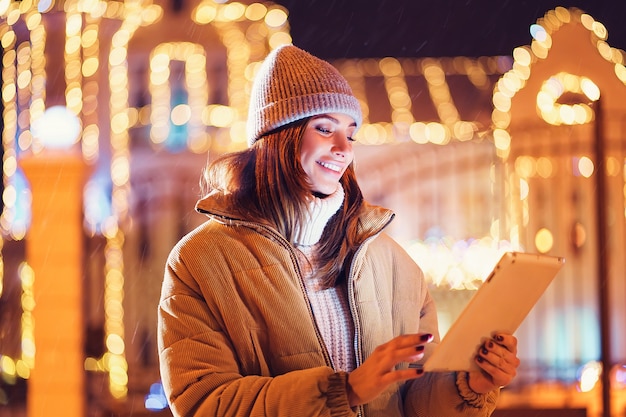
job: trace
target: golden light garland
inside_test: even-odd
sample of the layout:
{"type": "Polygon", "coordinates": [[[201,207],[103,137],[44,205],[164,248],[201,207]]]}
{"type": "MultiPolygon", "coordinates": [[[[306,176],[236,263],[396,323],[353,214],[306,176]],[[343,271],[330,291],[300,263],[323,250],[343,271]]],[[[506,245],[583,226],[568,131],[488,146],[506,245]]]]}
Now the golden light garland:
{"type": "Polygon", "coordinates": [[[33,287],[35,279],[34,271],[26,262],[22,262],[18,269],[18,275],[20,279],[22,288],[21,305],[22,309],[21,320],[21,355],[17,360],[1,353],[0,351],[0,377],[5,381],[14,382],[17,377],[24,379],[28,379],[35,364],[34,322],[32,313],[35,306],[35,300],[33,291],[33,287]]]}
{"type": "Polygon", "coordinates": [[[123,250],[124,234],[121,224],[128,222],[128,210],[130,194],[130,160],[129,141],[128,66],[127,62],[128,44],[134,33],[142,24],[142,1],[126,2],[121,26],[113,35],[109,56],[110,116],[110,133],[111,153],[110,171],[112,183],[112,200],[113,216],[103,223],[103,233],[107,240],[105,252],[105,338],[107,350],[104,363],[105,370],[109,372],[109,388],[114,398],[123,398],[127,395],[128,367],[125,356],[124,317],[123,311],[124,289],[124,273],[123,250]]]}
{"type": "Polygon", "coordinates": [[[356,136],[360,144],[369,145],[378,145],[410,140],[420,144],[430,143],[443,145],[452,140],[465,141],[475,138],[482,130],[487,130],[487,126],[478,126],[476,122],[461,120],[458,109],[450,93],[447,76],[465,75],[475,88],[482,90],[488,89],[492,86],[488,80],[489,75],[500,75],[498,62],[501,57],[484,57],[477,59],[464,57],[448,58],[401,59],[389,57],[380,59],[341,59],[333,62],[353,87],[353,92],[361,104],[364,116],[364,121],[356,136]],[[366,94],[365,81],[368,77],[383,77],[388,100],[392,110],[391,121],[371,123],[369,119],[369,108],[366,94]],[[423,77],[427,84],[428,92],[439,117],[439,121],[419,121],[415,119],[407,81],[407,77],[423,77]]]}
{"type": "MultiPolygon", "coordinates": [[[[18,3],[0,3],[0,17],[4,18],[0,23],[0,33],[3,50],[2,75],[2,98],[4,109],[2,116],[4,124],[2,143],[4,150],[2,179],[4,183],[4,191],[3,195],[4,209],[0,216],[0,227],[3,233],[17,240],[24,239],[27,225],[16,222],[17,190],[13,180],[17,172],[17,151],[15,137],[20,150],[26,149],[33,143],[30,128],[32,116],[43,112],[43,103],[45,96],[45,85],[43,81],[45,60],[43,52],[45,44],[45,30],[39,13],[30,1],[18,3]],[[30,42],[20,42],[13,28],[22,18],[29,34],[30,42]]],[[[5,378],[28,378],[34,365],[34,323],[32,319],[32,310],[34,306],[33,290],[34,273],[28,265],[24,263],[19,268],[22,293],[21,302],[22,309],[21,326],[21,358],[14,359],[0,353],[0,373],[5,378]]],[[[0,294],[3,284],[0,282],[0,294]]],[[[4,272],[0,279],[4,280],[4,272]]]]}
{"type": "Polygon", "coordinates": [[[383,59],[379,62],[380,68],[383,74],[385,87],[392,108],[391,117],[391,121],[394,125],[397,134],[401,136],[406,136],[411,125],[415,120],[411,111],[412,103],[406,82],[400,62],[394,58],[388,57],[383,59]]]}
{"type": "MultiPolygon", "coordinates": [[[[608,35],[606,28],[599,22],[594,20],[591,16],[576,9],[567,9],[563,7],[558,7],[547,12],[544,17],[531,27],[534,38],[530,46],[522,46],[514,49],[513,54],[514,61],[512,69],[505,74],[498,82],[494,90],[492,119],[494,126],[494,141],[499,156],[506,158],[510,151],[510,135],[508,129],[511,119],[510,111],[511,105],[511,100],[517,92],[523,88],[529,78],[532,64],[548,56],[548,52],[552,45],[552,34],[564,24],[569,23],[575,19],[590,31],[590,42],[595,45],[602,57],[613,64],[616,76],[626,85],[626,71],[622,52],[609,46],[606,42],[608,35]]],[[[550,86],[548,83],[537,98],[540,113],[549,124],[579,124],[580,120],[589,121],[588,111],[582,106],[578,109],[554,105],[558,96],[548,92],[550,86]],[[583,112],[585,116],[574,116],[583,112]],[[558,109],[559,114],[553,114],[558,109]],[[565,116],[561,115],[561,109],[565,116]]],[[[587,78],[565,73],[558,73],[555,79],[568,91],[583,92],[592,100],[599,98],[599,89],[587,78]]]]}
{"type": "Polygon", "coordinates": [[[88,13],[85,17],[86,24],[81,37],[81,41],[84,57],[81,67],[81,71],[83,79],[82,92],[83,99],[82,108],[82,118],[83,128],[81,146],[83,157],[86,162],[93,164],[98,160],[99,154],[99,138],[100,134],[99,123],[99,119],[97,110],[98,96],[100,90],[97,77],[99,73],[100,65],[100,43],[99,39],[100,35],[100,18],[96,17],[88,13]]]}

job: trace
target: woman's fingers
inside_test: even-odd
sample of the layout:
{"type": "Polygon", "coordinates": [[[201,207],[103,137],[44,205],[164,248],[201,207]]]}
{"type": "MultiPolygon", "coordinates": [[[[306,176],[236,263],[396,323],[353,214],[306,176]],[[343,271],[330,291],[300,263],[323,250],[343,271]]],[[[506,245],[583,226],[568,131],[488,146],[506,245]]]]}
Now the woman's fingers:
{"type": "Polygon", "coordinates": [[[497,367],[502,367],[512,366],[516,369],[520,362],[517,356],[517,340],[513,335],[496,334],[493,339],[486,341],[480,349],[479,355],[497,367]]]}
{"type": "Polygon", "coordinates": [[[493,339],[486,341],[480,348],[476,358],[478,365],[488,376],[494,386],[503,386],[509,384],[516,375],[520,361],[517,355],[517,340],[514,336],[506,334],[496,334],[493,339]]]}
{"type": "Polygon", "coordinates": [[[380,369],[387,372],[401,362],[415,362],[423,357],[426,344],[431,342],[434,337],[430,334],[411,334],[399,336],[384,344],[377,347],[370,356],[371,360],[380,365],[380,369]]]}
{"type": "Polygon", "coordinates": [[[348,376],[348,393],[351,407],[368,402],[374,399],[392,383],[418,377],[423,373],[421,369],[414,369],[410,368],[397,370],[395,368],[399,363],[419,360],[423,357],[425,344],[429,343],[434,337],[430,334],[413,334],[399,336],[384,344],[377,347],[365,362],[348,376]]]}
{"type": "Polygon", "coordinates": [[[508,334],[495,334],[492,340],[499,345],[507,349],[507,350],[517,356],[517,338],[512,335],[508,334]]]}

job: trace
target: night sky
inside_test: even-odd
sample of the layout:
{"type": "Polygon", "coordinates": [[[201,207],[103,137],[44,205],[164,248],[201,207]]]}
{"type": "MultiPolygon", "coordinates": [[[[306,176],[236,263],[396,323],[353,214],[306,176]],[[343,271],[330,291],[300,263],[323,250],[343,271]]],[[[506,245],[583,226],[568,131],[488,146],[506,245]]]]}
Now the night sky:
{"type": "Polygon", "coordinates": [[[276,0],[290,11],[289,21],[294,44],[325,59],[392,56],[399,57],[493,56],[498,55],[511,55],[514,47],[531,44],[529,27],[548,11],[558,6],[579,8],[604,24],[608,31],[608,43],[614,47],[626,50],[626,0],[571,0],[567,2],[551,0],[358,0],[276,0]]]}

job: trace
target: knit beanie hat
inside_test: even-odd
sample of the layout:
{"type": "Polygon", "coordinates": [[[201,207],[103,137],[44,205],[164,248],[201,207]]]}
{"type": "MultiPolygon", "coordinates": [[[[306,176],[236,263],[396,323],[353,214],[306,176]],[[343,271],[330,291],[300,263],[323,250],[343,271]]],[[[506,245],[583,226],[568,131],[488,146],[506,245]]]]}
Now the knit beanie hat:
{"type": "Polygon", "coordinates": [[[307,117],[328,113],[342,113],[354,118],[358,128],[362,122],[361,108],[346,79],[331,64],[308,53],[292,45],[284,45],[270,52],[260,67],[254,81],[251,93],[247,124],[248,145],[250,146],[262,136],[279,127],[307,117]]]}

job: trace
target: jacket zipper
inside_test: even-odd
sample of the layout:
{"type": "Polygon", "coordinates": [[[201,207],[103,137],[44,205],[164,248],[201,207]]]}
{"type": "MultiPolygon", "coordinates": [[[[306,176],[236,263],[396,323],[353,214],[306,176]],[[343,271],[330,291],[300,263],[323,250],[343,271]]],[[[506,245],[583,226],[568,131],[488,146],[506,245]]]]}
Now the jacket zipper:
{"type": "MultiPolygon", "coordinates": [[[[355,265],[356,261],[364,249],[363,249],[369,241],[378,236],[379,232],[369,237],[360,244],[352,259],[347,279],[348,293],[348,301],[355,331],[354,340],[355,360],[355,364],[357,368],[362,365],[362,357],[363,353],[362,350],[361,323],[360,318],[356,310],[353,283],[354,285],[355,265]]],[[[357,416],[362,417],[364,414],[364,409],[362,405],[357,406],[357,416]]]]}

